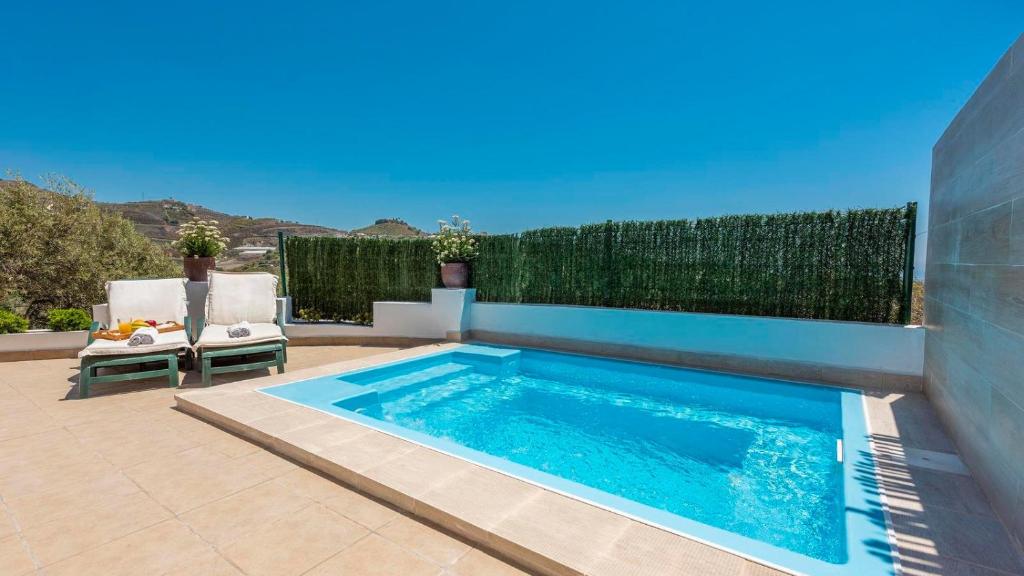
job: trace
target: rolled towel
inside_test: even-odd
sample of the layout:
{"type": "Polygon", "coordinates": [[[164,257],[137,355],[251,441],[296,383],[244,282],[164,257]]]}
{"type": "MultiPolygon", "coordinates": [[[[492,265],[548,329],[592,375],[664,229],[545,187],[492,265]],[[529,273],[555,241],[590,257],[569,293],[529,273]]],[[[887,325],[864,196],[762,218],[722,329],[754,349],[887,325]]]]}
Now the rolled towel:
{"type": "Polygon", "coordinates": [[[246,320],[227,327],[227,333],[230,338],[236,338],[247,337],[251,335],[250,325],[246,320]]]}
{"type": "Polygon", "coordinates": [[[153,344],[158,335],[158,331],[152,327],[148,327],[144,328],[140,328],[134,331],[128,341],[127,345],[131,347],[153,344]]]}

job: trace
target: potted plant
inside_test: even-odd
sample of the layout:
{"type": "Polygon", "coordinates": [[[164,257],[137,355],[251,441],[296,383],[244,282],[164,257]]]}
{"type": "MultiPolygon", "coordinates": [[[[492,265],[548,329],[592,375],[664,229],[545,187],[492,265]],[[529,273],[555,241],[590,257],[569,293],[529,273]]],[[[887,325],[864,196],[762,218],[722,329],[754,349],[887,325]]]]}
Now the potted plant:
{"type": "Polygon", "coordinates": [[[450,221],[438,220],[440,228],[439,232],[432,241],[432,248],[440,265],[443,284],[447,288],[464,288],[468,287],[469,271],[469,263],[478,256],[478,248],[476,239],[472,238],[469,220],[461,220],[458,215],[454,215],[450,221]]]}
{"type": "Polygon", "coordinates": [[[215,268],[215,257],[225,249],[227,244],[217,228],[217,221],[194,219],[181,226],[178,232],[179,238],[173,242],[172,246],[182,254],[185,273],[189,280],[204,282],[208,280],[208,271],[215,268]]]}

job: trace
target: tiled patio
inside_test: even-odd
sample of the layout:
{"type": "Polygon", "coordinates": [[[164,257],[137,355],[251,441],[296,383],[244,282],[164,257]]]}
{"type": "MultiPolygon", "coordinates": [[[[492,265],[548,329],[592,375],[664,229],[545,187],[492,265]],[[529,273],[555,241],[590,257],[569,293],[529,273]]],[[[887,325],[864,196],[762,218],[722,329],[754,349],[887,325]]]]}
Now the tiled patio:
{"type": "MultiPolygon", "coordinates": [[[[223,431],[173,409],[175,390],[154,386],[154,382],[97,385],[92,398],[82,401],[70,398],[78,368],[74,359],[0,363],[0,574],[95,575],[300,575],[511,575],[524,573],[450,536],[223,431]]],[[[289,370],[392,351],[396,348],[338,347],[294,347],[289,352],[289,370]]],[[[198,373],[188,373],[182,386],[197,386],[198,373]]],[[[220,381],[240,378],[232,374],[220,381]]]]}
{"type": "MultiPolygon", "coordinates": [[[[455,538],[228,433],[173,409],[175,391],[146,383],[97,385],[94,397],[84,401],[72,399],[77,368],[74,360],[46,360],[0,364],[0,574],[275,574],[499,575],[524,573],[455,538]]],[[[1024,573],[1024,564],[977,485],[960,462],[927,400],[921,394],[870,392],[866,399],[882,483],[899,549],[903,573],[990,576],[1024,573]]],[[[398,349],[352,346],[292,348],[289,372],[398,349]]],[[[188,373],[183,387],[197,386],[197,373],[188,373]]],[[[260,376],[256,374],[222,376],[220,382],[260,376]]]]}

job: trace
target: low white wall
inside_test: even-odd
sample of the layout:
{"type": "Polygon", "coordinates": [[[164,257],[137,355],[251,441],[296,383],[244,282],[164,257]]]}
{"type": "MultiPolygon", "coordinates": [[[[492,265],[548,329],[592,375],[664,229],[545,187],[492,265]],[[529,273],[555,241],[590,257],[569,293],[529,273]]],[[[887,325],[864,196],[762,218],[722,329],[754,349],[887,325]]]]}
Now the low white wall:
{"type": "Polygon", "coordinates": [[[922,376],[924,328],[862,323],[788,319],[778,318],[564,306],[473,303],[470,312],[470,330],[617,344],[645,347],[812,363],[914,376],[922,376]]]}
{"type": "Polygon", "coordinates": [[[370,326],[330,323],[289,323],[285,330],[287,336],[299,338],[310,337],[374,337],[446,339],[456,333],[460,336],[468,329],[468,309],[475,296],[475,289],[433,289],[431,302],[374,302],[374,324],[370,326]]]}
{"type": "Polygon", "coordinates": [[[0,352],[21,352],[59,350],[79,350],[86,346],[88,338],[88,330],[64,332],[56,332],[48,330],[31,330],[25,333],[9,334],[0,334],[0,352]]]}

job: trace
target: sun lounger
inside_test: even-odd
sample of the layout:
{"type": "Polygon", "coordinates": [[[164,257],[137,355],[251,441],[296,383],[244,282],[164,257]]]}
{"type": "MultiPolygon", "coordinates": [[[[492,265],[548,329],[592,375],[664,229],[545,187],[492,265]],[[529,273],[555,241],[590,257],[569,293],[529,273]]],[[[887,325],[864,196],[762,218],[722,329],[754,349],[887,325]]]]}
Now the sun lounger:
{"type": "Polygon", "coordinates": [[[88,344],[78,355],[81,360],[79,383],[79,398],[87,398],[92,384],[125,381],[166,376],[170,387],[178,387],[178,356],[185,353],[186,363],[192,362],[185,285],[185,279],[114,280],[106,284],[107,304],[93,306],[93,321],[88,344]],[[129,321],[135,319],[151,319],[159,322],[174,321],[184,325],[187,329],[157,334],[152,344],[129,346],[127,339],[118,341],[92,338],[92,333],[102,328],[116,328],[119,321],[129,321]],[[137,365],[141,367],[150,363],[164,364],[161,368],[124,373],[98,375],[98,369],[137,365]]]}
{"type": "Polygon", "coordinates": [[[278,373],[284,372],[284,365],[287,360],[287,339],[284,334],[284,316],[279,311],[277,292],[277,277],[267,273],[231,273],[211,271],[209,275],[205,319],[198,325],[202,327],[194,347],[201,360],[203,385],[210,386],[212,374],[260,369],[275,366],[278,373]],[[273,359],[230,365],[213,366],[213,360],[219,358],[260,355],[273,354],[273,359]],[[235,338],[228,335],[228,328],[243,321],[248,323],[250,335],[235,338]]]}

